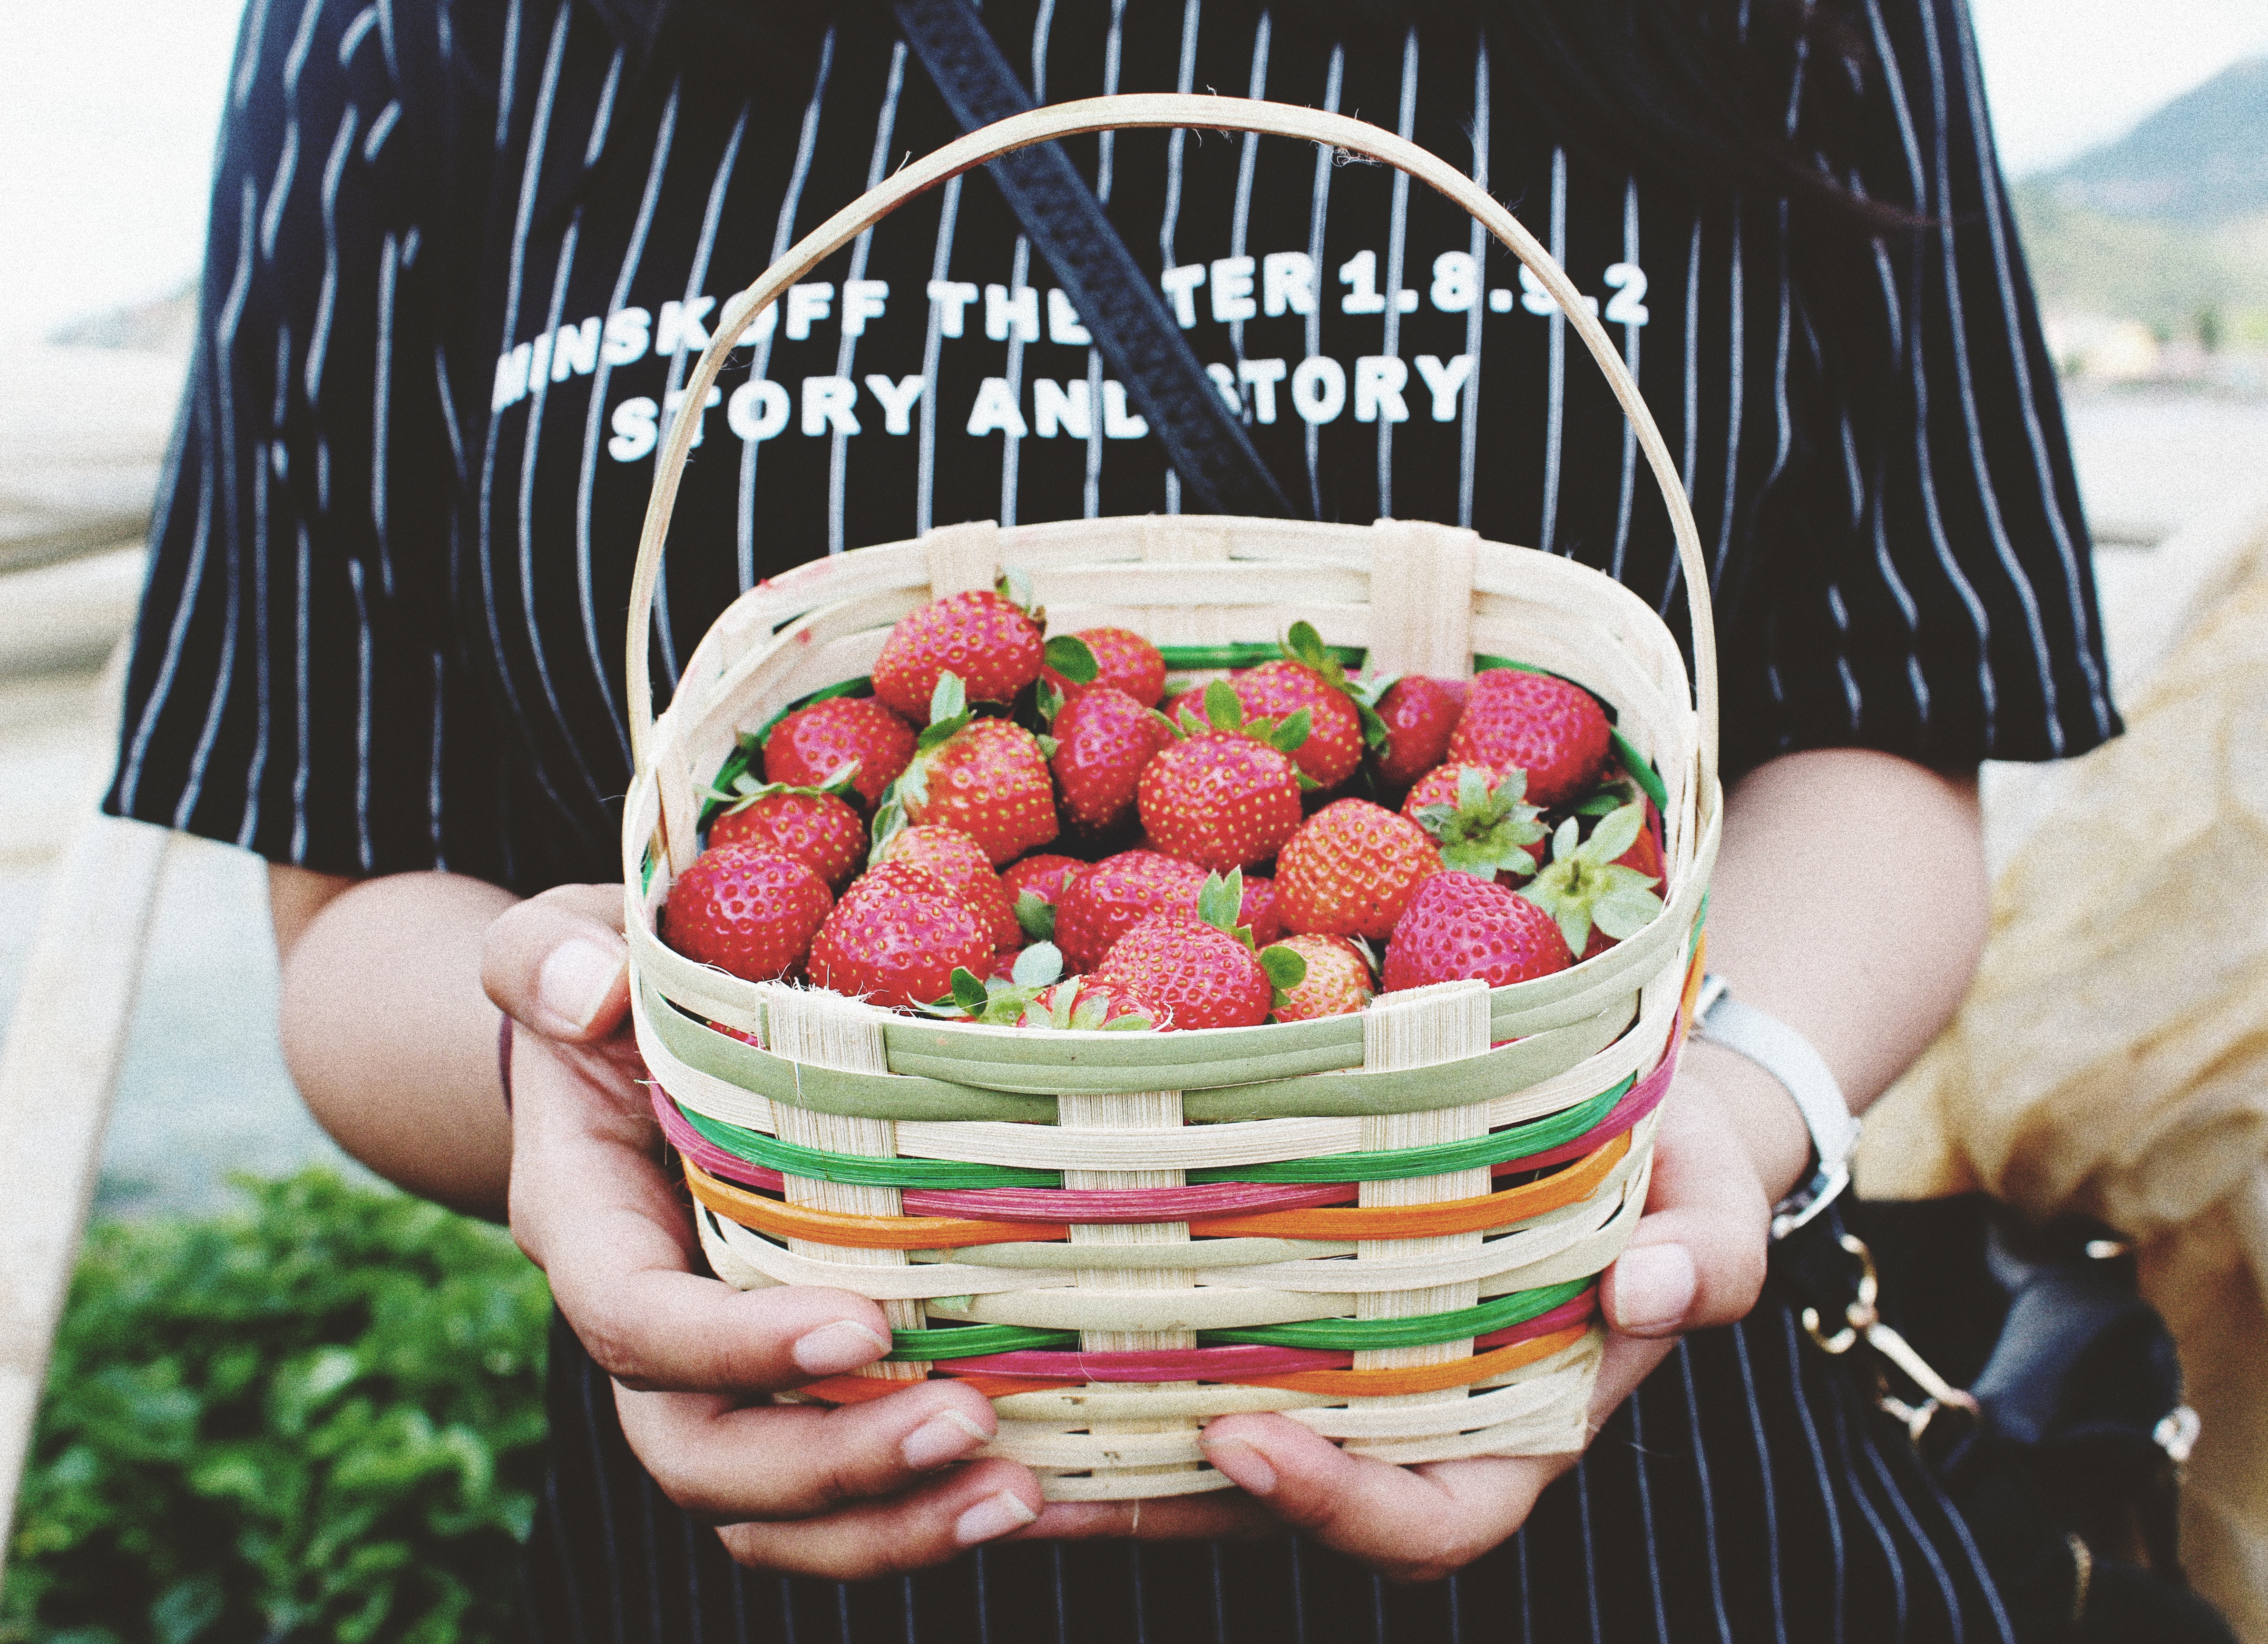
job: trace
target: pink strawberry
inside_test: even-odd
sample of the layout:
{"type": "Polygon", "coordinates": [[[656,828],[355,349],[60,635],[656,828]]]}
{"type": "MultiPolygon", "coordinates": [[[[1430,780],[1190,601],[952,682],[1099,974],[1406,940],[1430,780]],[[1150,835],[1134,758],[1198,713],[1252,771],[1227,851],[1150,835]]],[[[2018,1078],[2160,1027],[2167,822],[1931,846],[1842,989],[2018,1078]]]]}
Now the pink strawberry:
{"type": "Polygon", "coordinates": [[[1285,927],[1280,908],[1280,896],[1278,882],[1267,877],[1248,874],[1243,876],[1243,896],[1238,921],[1251,931],[1255,943],[1263,948],[1276,942],[1284,933],[1285,927]]]}
{"type": "Polygon", "coordinates": [[[1174,732],[1157,714],[1122,690],[1100,685],[1088,689],[1060,711],[1050,727],[1057,744],[1050,761],[1068,821],[1085,831],[1100,832],[1116,824],[1135,807],[1139,775],[1153,756],[1176,741],[1174,732]]]}
{"type": "Polygon", "coordinates": [[[1307,734],[1307,717],[1300,711],[1279,725],[1247,726],[1241,702],[1228,683],[1215,680],[1205,689],[1205,711],[1213,727],[1156,755],[1144,769],[1137,793],[1143,829],[1158,851],[1216,870],[1242,868],[1272,857],[1300,823],[1301,788],[1313,785],[1291,758],[1307,734]]]}
{"type": "Polygon", "coordinates": [[[837,697],[822,699],[785,715],[772,729],[763,746],[763,772],[770,781],[784,785],[825,788],[833,784],[846,765],[856,765],[851,778],[865,806],[871,809],[914,756],[916,738],[905,723],[873,698],[837,697]]]}
{"type": "Polygon", "coordinates": [[[1442,865],[1454,870],[1508,883],[1535,872],[1543,852],[1535,848],[1547,837],[1536,807],[1525,802],[1526,774],[1517,767],[1500,776],[1479,765],[1442,765],[1419,779],[1406,800],[1403,812],[1439,844],[1442,865]]]}
{"type": "Polygon", "coordinates": [[[1116,944],[1094,977],[1099,983],[1126,987],[1169,1012],[1173,1027],[1181,1029],[1249,1026],[1265,1021],[1273,1005],[1274,986],[1255,952],[1230,933],[1188,915],[1159,915],[1136,927],[1116,944]]]}
{"type": "Polygon", "coordinates": [[[1017,947],[1024,939],[1011,899],[983,847],[972,837],[954,829],[933,825],[903,827],[886,838],[875,851],[876,863],[903,861],[929,871],[971,907],[983,923],[996,947],[1017,947]]]}
{"type": "Polygon", "coordinates": [[[1071,966],[1087,970],[1099,964],[1117,940],[1135,925],[1160,911],[1193,912],[1205,877],[1201,867],[1152,851],[1136,850],[1105,859],[1065,886],[1056,896],[1054,940],[1071,966]]]}
{"type": "Polygon", "coordinates": [[[1007,704],[1041,675],[1044,648],[1042,626],[1027,610],[997,591],[970,591],[933,601],[909,613],[895,625],[873,667],[872,677],[877,697],[917,725],[924,722],[940,675],[949,672],[961,679],[968,700],[1007,704]]]}
{"type": "Polygon", "coordinates": [[[1555,920],[1532,902],[1498,884],[1461,873],[1446,872],[1432,876],[1421,886],[1395,930],[1387,950],[1383,977],[1386,992],[1400,991],[1453,980],[1476,977],[1498,987],[1567,969],[1574,958],[1555,920]]]}
{"type": "Polygon", "coordinates": [[[1587,788],[1608,758],[1611,730],[1598,701],[1580,688],[1552,675],[1506,668],[1482,673],[1471,682],[1464,712],[1449,742],[1449,760],[1482,764],[1501,770],[1517,768],[1527,773],[1527,802],[1547,810],[1559,806],[1587,788]]]}
{"type": "Polygon", "coordinates": [[[989,969],[994,948],[982,919],[932,873],[905,863],[885,863],[854,881],[819,929],[808,958],[814,984],[889,1008],[911,1008],[949,993],[954,969],[989,969]]]}
{"type": "Polygon", "coordinates": [[[1285,923],[1295,933],[1384,938],[1394,929],[1420,883],[1441,871],[1441,859],[1433,842],[1416,822],[1368,801],[1351,798],[1329,804],[1305,822],[1281,850],[1277,867],[1285,923]]]}
{"type": "Polygon", "coordinates": [[[868,848],[866,829],[858,812],[836,791],[764,784],[746,787],[735,803],[711,823],[708,837],[711,845],[740,843],[763,844],[806,863],[832,888],[838,889],[850,880],[868,848]]]}
{"type": "Polygon", "coordinates": [[[1053,841],[1058,832],[1053,785],[1042,747],[1031,733],[1006,719],[974,717],[967,708],[958,675],[943,674],[932,700],[932,720],[917,739],[917,750],[876,816],[877,841],[887,839],[902,821],[952,827],[975,838],[995,866],[1003,865],[1036,846],[1053,841]]]}
{"type": "Polygon", "coordinates": [[[1467,682],[1412,675],[1396,679],[1380,697],[1376,711],[1387,727],[1388,742],[1376,759],[1376,770],[1381,784],[1388,788],[1402,788],[1444,760],[1453,732],[1464,709],[1468,689],[1467,682]]]}
{"type": "Polygon", "coordinates": [[[1663,903],[1653,889],[1661,877],[1626,864],[1634,855],[1660,867],[1660,854],[1646,828],[1646,807],[1634,801],[1612,811],[1596,823],[1588,839],[1579,842],[1580,818],[1571,816],[1561,822],[1552,840],[1552,859],[1520,894],[1556,920],[1570,950],[1587,959],[1632,935],[1661,912],[1663,903]]]}
{"type": "Polygon", "coordinates": [[[1284,940],[1279,945],[1300,955],[1307,967],[1302,982],[1284,991],[1284,996],[1274,1010],[1273,1020],[1279,1022],[1300,1021],[1355,1013],[1363,1009],[1376,993],[1372,964],[1359,947],[1342,936],[1297,933],[1284,940]]]}
{"type": "Polygon", "coordinates": [[[1286,658],[1265,663],[1232,676],[1229,681],[1248,717],[1280,721],[1304,709],[1310,716],[1310,733],[1293,755],[1296,763],[1321,789],[1332,789],[1347,780],[1359,765],[1364,749],[1363,723],[1355,702],[1314,666],[1286,658]]]}
{"type": "Polygon", "coordinates": [[[700,854],[670,887],[661,931],[671,947],[687,957],[751,981],[771,980],[788,974],[805,959],[834,902],[820,875],[801,860],[762,845],[745,843],[714,846],[700,854]]]}
{"type": "Polygon", "coordinates": [[[1099,669],[1091,685],[1071,680],[1051,667],[1042,675],[1067,703],[1075,701],[1088,689],[1100,687],[1119,689],[1145,708],[1155,707],[1163,695],[1166,668],[1162,655],[1150,641],[1122,627],[1101,627],[1079,630],[1070,637],[1085,642],[1099,669]]]}
{"type": "Polygon", "coordinates": [[[1025,940],[1054,940],[1057,901],[1069,885],[1090,870],[1092,865],[1069,857],[1043,854],[1025,858],[1002,872],[1001,880],[1025,940]]]}

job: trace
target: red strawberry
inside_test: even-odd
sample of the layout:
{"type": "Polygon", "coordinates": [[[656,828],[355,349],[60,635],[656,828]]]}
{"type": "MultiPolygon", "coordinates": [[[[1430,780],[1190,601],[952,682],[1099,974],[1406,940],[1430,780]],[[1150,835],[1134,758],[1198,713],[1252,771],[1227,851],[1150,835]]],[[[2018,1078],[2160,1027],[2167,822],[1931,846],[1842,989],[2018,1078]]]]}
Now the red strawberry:
{"type": "Polygon", "coordinates": [[[1145,708],[1155,707],[1163,695],[1166,668],[1161,653],[1152,643],[1128,630],[1116,626],[1081,630],[1069,637],[1084,642],[1096,662],[1098,672],[1090,685],[1073,681],[1050,666],[1042,675],[1068,704],[1091,689],[1101,687],[1121,689],[1145,708]]]}
{"type": "Polygon", "coordinates": [[[945,826],[906,826],[889,836],[875,851],[876,863],[903,861],[929,871],[971,907],[985,925],[996,947],[1020,947],[1024,939],[1010,898],[983,847],[968,835],[945,826]]]}
{"type": "Polygon", "coordinates": [[[1082,829],[1098,833],[1116,824],[1135,807],[1139,775],[1152,756],[1176,740],[1174,732],[1155,713],[1123,690],[1095,685],[1065,705],[1054,719],[1051,730],[1057,744],[1050,761],[1068,820],[1082,829]]]}
{"type": "Polygon", "coordinates": [[[751,981],[771,980],[787,974],[805,959],[834,902],[824,882],[809,866],[781,851],[755,844],[731,844],[703,851],[673,884],[664,910],[663,933],[672,947],[688,958],[751,981]]]}
{"type": "Polygon", "coordinates": [[[989,969],[994,950],[983,920],[932,874],[906,863],[886,863],[854,881],[820,928],[810,950],[809,972],[814,984],[889,1008],[910,1008],[948,994],[955,969],[989,969]]]}
{"type": "Polygon", "coordinates": [[[786,785],[824,788],[833,784],[844,766],[856,764],[852,778],[857,793],[870,811],[909,762],[915,751],[915,734],[883,704],[871,698],[836,697],[814,702],[784,717],[770,734],[763,748],[763,772],[771,782],[786,785]]]}
{"type": "Polygon", "coordinates": [[[1158,915],[1121,938],[1095,974],[1097,982],[1126,987],[1169,1013],[1173,1028],[1181,1029],[1249,1026],[1264,1022],[1273,1005],[1274,985],[1256,953],[1234,936],[1190,915],[1158,915]]]}
{"type": "Polygon", "coordinates": [[[1569,948],[1587,959],[1635,933],[1662,910],[1662,903],[1653,888],[1660,883],[1660,875],[1628,864],[1633,856],[1660,867],[1660,852],[1646,829],[1646,807],[1632,801],[1601,818],[1587,839],[1578,843],[1581,820],[1572,815],[1561,823],[1553,838],[1552,859],[1520,894],[1556,920],[1569,948]]]}
{"type": "Polygon", "coordinates": [[[1543,854],[1536,847],[1547,836],[1535,807],[1525,803],[1526,773],[1516,768],[1500,776],[1479,765],[1442,765],[1419,779],[1405,801],[1403,812],[1440,844],[1440,860],[1447,868],[1511,884],[1513,877],[1534,874],[1543,854]]]}
{"type": "Polygon", "coordinates": [[[1204,871],[1190,864],[1147,851],[1133,851],[1107,858],[1066,885],[1055,897],[1055,940],[1071,966],[1091,970],[1126,932],[1154,914],[1167,911],[1193,911],[1204,880],[1204,871]]]}
{"type": "Polygon", "coordinates": [[[885,841],[902,821],[953,827],[976,839],[994,866],[1005,865],[1027,851],[1055,839],[1057,830],[1053,784],[1041,745],[1029,732],[1005,719],[976,719],[968,711],[957,675],[943,674],[932,701],[932,721],[919,735],[916,756],[902,774],[876,818],[875,837],[885,841]]]}
{"type": "Polygon", "coordinates": [[[1057,900],[1070,884],[1088,871],[1092,865],[1071,858],[1043,854],[1026,858],[1003,871],[1001,880],[1025,940],[1054,940],[1057,900]]]}
{"type": "Polygon", "coordinates": [[[767,844],[810,866],[831,888],[838,889],[852,877],[867,848],[867,831],[858,812],[836,792],[770,784],[748,787],[734,805],[711,822],[708,837],[711,846],[741,842],[767,844]]]}
{"type": "Polygon", "coordinates": [[[1461,873],[1444,872],[1422,883],[1394,931],[1386,955],[1383,981],[1386,991],[1400,991],[1475,977],[1498,987],[1567,969],[1574,958],[1555,920],[1532,902],[1498,884],[1461,873]]]}
{"type": "Polygon", "coordinates": [[[1478,675],[1469,689],[1465,711],[1448,745],[1450,760],[1483,764],[1502,770],[1518,768],[1527,773],[1527,802],[1546,810],[1559,806],[1588,787],[1607,759],[1611,731],[1601,705],[1586,690],[1554,676],[1506,668],[1478,675]]]}
{"type": "Polygon", "coordinates": [[[1304,709],[1310,714],[1310,733],[1292,757],[1321,789],[1335,788],[1350,778],[1360,763],[1365,746],[1362,719],[1354,701],[1316,668],[1299,660],[1286,659],[1263,663],[1228,680],[1248,717],[1280,721],[1304,709]]]}
{"type": "Polygon", "coordinates": [[[1041,992],[1023,1011],[1016,1025],[1026,1028],[1061,1030],[1123,1030],[1162,1029],[1172,1026],[1170,1015],[1147,1002],[1128,984],[1102,981],[1094,977],[1079,976],[1065,979],[1041,992]]]}
{"type": "Polygon", "coordinates": [[[1307,965],[1305,977],[1299,984],[1286,989],[1272,1016],[1278,1022],[1306,1021],[1359,1012],[1376,993],[1372,965],[1362,951],[1343,936],[1297,933],[1284,940],[1280,946],[1299,954],[1307,965]]]}
{"type": "Polygon", "coordinates": [[[1388,729],[1387,746],[1375,761],[1378,778],[1388,788],[1401,788],[1444,760],[1454,731],[1464,708],[1468,689],[1467,682],[1412,675],[1395,679],[1380,698],[1376,711],[1388,729]]]}
{"type": "Polygon", "coordinates": [[[1043,662],[1042,629],[1032,614],[998,591],[970,591],[933,601],[899,620],[886,641],[871,673],[877,697],[917,725],[924,722],[940,675],[949,672],[961,679],[968,700],[1007,704],[1039,676],[1043,662]]]}
{"type": "Polygon", "coordinates": [[[1265,948],[1283,937],[1285,927],[1280,907],[1280,896],[1278,882],[1267,877],[1248,874],[1243,877],[1243,895],[1238,922],[1249,929],[1256,945],[1265,948]]]}
{"type": "Polygon", "coordinates": [[[1351,798],[1329,804],[1305,822],[1281,850],[1277,866],[1284,922],[1294,933],[1383,937],[1390,933],[1419,883],[1441,871],[1441,859],[1432,840],[1415,822],[1368,801],[1351,798]]]}
{"type": "Polygon", "coordinates": [[[1241,704],[1228,682],[1214,681],[1205,689],[1205,711],[1214,728],[1160,752],[1145,767],[1138,785],[1138,809],[1145,831],[1158,851],[1218,871],[1239,868],[1263,861],[1275,853],[1300,823],[1301,788],[1311,784],[1290,756],[1307,734],[1307,716],[1298,713],[1281,725],[1246,726],[1241,704]]]}

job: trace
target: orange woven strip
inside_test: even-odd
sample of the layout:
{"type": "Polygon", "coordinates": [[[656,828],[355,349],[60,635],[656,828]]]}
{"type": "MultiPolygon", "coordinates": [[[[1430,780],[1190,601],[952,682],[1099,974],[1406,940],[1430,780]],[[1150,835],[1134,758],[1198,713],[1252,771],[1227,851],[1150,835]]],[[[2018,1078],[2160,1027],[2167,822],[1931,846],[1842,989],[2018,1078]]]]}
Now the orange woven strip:
{"type": "Polygon", "coordinates": [[[762,1232],[839,1247],[895,1250],[944,1249],[973,1244],[1015,1242],[1062,1242],[1069,1240],[1069,1225],[951,1218],[855,1216],[793,1205],[756,1195],[712,1176],[689,1160],[682,1161],[688,1185],[697,1202],[740,1225],[762,1232]]]}
{"type": "Polygon", "coordinates": [[[1385,1369],[1299,1372],[1274,1377],[1255,1377],[1244,1384],[1323,1395],[1351,1397],[1386,1396],[1444,1390],[1486,1380],[1548,1357],[1580,1341],[1591,1326],[1587,1323],[1463,1359],[1437,1364],[1385,1369]]]}
{"type": "Polygon", "coordinates": [[[1404,1238],[1482,1231],[1528,1219],[1577,1203],[1590,1193],[1629,1150],[1630,1138],[1626,1132],[1578,1163],[1543,1180],[1480,1198],[1403,1207],[1329,1208],[1269,1212],[1189,1222],[1191,1236],[1270,1236],[1324,1240],[1404,1238]]]}
{"type": "Polygon", "coordinates": [[[1690,1030],[1693,1012],[1705,978],[1706,944],[1705,930],[1697,934],[1693,955],[1681,997],[1680,1013],[1684,1027],[1690,1030]]]}
{"type": "MultiPolygon", "coordinates": [[[[919,1383],[847,1375],[827,1377],[795,1390],[799,1395],[839,1405],[869,1402],[919,1383]]],[[[1064,1380],[1024,1378],[970,1373],[950,1377],[978,1390],[988,1398],[1034,1391],[1057,1391],[1080,1384],[1064,1380]]]]}

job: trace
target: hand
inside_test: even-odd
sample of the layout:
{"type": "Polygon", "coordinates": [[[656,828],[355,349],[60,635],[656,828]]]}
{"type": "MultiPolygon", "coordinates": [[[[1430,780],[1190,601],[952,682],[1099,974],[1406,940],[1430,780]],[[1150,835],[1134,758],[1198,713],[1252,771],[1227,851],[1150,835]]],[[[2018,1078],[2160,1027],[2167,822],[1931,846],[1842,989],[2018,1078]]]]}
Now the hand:
{"type": "MultiPolygon", "coordinates": [[[[1020,1538],[1131,1535],[1160,1538],[1272,1534],[1290,1526],[1397,1581],[1429,1581],[1449,1574],[1517,1532],[1546,1485],[1576,1464],[1578,1455],[1442,1462],[1406,1468],[1348,1454],[1292,1419],[1275,1415],[1233,1415],[1212,1420],[1201,1440],[1209,1460],[1242,1490],[1141,1503],[1052,1504],[1020,1538]]],[[[1785,1168],[1790,1127],[1801,1135],[1792,1104],[1742,1106],[1743,1125],[1711,1081],[1682,1073],[1662,1114],[1646,1213],[1624,1254],[1602,1281],[1602,1301],[1611,1327],[1587,1419],[1593,1435],[1688,1331],[1736,1322],[1752,1308],[1763,1284],[1771,1179],[1785,1168]]]]}
{"type": "Polygon", "coordinates": [[[698,1246],[685,1208],[658,1162],[660,1141],[626,1021],[629,999],[620,886],[563,886],[506,911],[490,926],[483,954],[482,985],[515,1021],[510,1222],[521,1248],[549,1274],[554,1296],[574,1331],[614,1382],[625,1437],[671,1501],[716,1523],[727,1551],[740,1563],[845,1580],[923,1567],[1032,1522],[1042,1505],[1038,1480],[1027,1468],[1003,1460],[958,1463],[992,1437],[997,1424],[988,1401],[966,1385],[945,1380],[912,1383],[895,1396],[837,1410],[767,1404],[766,1395],[874,1361],[889,1349],[888,1326],[878,1305],[844,1290],[793,1286],[744,1293],[699,1273],[698,1246]]]}

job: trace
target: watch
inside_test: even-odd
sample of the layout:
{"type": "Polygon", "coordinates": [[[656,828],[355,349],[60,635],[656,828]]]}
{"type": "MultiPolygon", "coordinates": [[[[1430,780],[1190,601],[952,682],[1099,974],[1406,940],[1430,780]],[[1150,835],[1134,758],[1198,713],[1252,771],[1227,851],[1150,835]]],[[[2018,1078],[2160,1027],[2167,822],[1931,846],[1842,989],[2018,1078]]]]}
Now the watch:
{"type": "Polygon", "coordinates": [[[1851,1114],[1837,1080],[1816,1050],[1796,1030],[1768,1014],[1734,999],[1723,977],[1705,975],[1693,1018],[1694,1035],[1745,1058],[1771,1075],[1790,1095],[1803,1117],[1813,1144],[1814,1168],[1809,1177],[1774,1207],[1770,1235],[1776,1242],[1813,1220],[1850,1185],[1849,1161],[1862,1130],[1859,1121],[1851,1114]]]}

